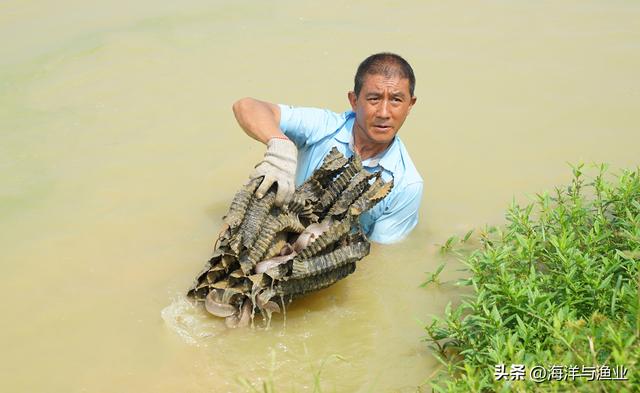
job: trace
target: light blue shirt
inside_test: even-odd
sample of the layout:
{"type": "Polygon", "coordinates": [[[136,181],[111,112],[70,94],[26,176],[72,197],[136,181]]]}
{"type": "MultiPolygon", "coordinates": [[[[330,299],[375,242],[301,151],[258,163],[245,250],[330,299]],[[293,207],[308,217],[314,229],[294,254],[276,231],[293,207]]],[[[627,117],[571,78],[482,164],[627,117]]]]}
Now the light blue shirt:
{"type": "MultiPolygon", "coordinates": [[[[383,152],[376,156],[363,161],[363,167],[372,172],[381,170],[384,181],[394,180],[394,186],[390,194],[370,210],[360,216],[360,220],[364,231],[370,240],[381,243],[391,243],[401,240],[416,226],[423,189],[423,182],[400,138],[397,135],[391,145],[383,152]]],[[[352,130],[356,115],[352,110],[339,114],[325,109],[294,107],[279,104],[281,113],[280,128],[298,147],[298,165],[296,175],[296,186],[302,184],[321,165],[324,158],[334,146],[347,157],[353,156],[353,139],[352,130]]]]}

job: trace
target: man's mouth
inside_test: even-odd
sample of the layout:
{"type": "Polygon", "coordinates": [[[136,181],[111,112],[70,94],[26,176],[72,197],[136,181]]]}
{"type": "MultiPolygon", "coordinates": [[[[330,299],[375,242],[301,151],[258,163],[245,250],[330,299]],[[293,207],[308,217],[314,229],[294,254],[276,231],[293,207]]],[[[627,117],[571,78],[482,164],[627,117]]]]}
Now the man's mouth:
{"type": "Polygon", "coordinates": [[[376,125],[372,126],[378,131],[383,132],[387,132],[391,130],[392,128],[391,126],[385,125],[376,125]]]}

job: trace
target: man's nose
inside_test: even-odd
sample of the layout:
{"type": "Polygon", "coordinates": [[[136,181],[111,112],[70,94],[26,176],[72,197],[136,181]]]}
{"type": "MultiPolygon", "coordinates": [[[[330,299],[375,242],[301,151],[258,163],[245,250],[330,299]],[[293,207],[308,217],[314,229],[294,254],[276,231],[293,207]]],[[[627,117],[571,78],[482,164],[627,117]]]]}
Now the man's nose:
{"type": "Polygon", "coordinates": [[[377,113],[378,117],[383,118],[387,118],[391,115],[388,114],[390,113],[389,108],[390,102],[386,99],[385,99],[380,102],[377,113]]]}

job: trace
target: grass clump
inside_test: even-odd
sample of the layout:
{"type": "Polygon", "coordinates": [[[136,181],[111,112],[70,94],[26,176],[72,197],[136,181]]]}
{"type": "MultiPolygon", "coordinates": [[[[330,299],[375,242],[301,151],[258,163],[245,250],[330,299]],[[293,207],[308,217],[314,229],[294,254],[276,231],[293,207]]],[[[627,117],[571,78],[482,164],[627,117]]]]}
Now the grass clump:
{"type": "Polygon", "coordinates": [[[444,318],[436,318],[426,328],[427,340],[444,367],[430,384],[435,392],[586,391],[640,391],[640,347],[639,342],[640,316],[639,268],[640,252],[640,177],[638,171],[624,171],[613,180],[609,180],[606,166],[602,165],[592,179],[586,181],[582,166],[573,167],[573,179],[569,187],[555,189],[555,193],[538,195],[535,203],[522,207],[513,203],[506,213],[507,225],[503,228],[490,228],[479,233],[477,248],[460,254],[471,276],[460,283],[470,286],[473,293],[455,307],[447,306],[444,318]],[[612,369],[610,377],[614,377],[614,367],[622,366],[628,370],[623,380],[605,380],[607,365],[612,369]],[[542,382],[533,381],[530,374],[535,365],[546,369],[547,375],[542,382]],[[513,365],[524,365],[525,370],[523,378],[510,371],[513,365]],[[601,374],[590,380],[591,366],[601,374]],[[506,365],[502,375],[496,365],[506,365]]]}

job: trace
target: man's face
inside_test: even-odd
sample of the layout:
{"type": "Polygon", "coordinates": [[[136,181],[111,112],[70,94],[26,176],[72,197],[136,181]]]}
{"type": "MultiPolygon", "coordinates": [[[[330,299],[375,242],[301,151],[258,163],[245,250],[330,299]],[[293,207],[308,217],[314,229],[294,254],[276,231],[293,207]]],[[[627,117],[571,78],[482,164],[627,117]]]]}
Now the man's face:
{"type": "Polygon", "coordinates": [[[371,75],[367,74],[358,97],[357,98],[352,90],[348,95],[353,110],[356,114],[354,132],[357,143],[389,145],[403,124],[412,107],[416,101],[416,97],[412,97],[409,90],[409,80],[399,76],[371,75]]]}

